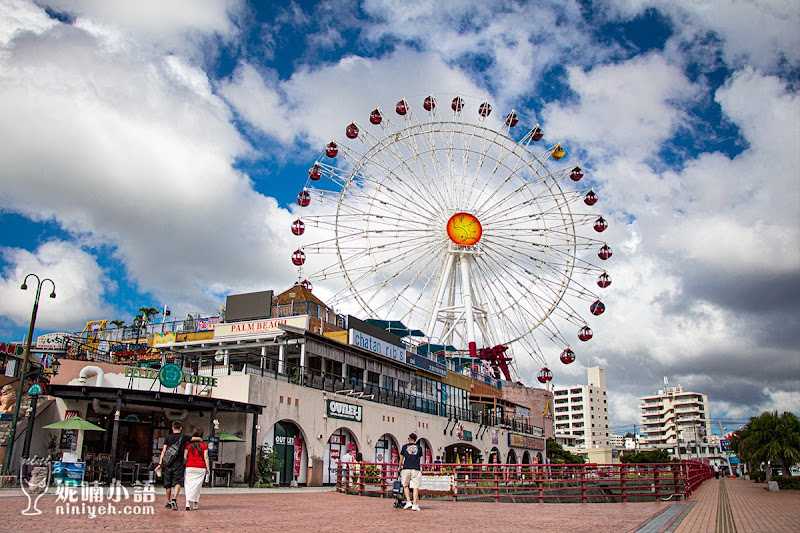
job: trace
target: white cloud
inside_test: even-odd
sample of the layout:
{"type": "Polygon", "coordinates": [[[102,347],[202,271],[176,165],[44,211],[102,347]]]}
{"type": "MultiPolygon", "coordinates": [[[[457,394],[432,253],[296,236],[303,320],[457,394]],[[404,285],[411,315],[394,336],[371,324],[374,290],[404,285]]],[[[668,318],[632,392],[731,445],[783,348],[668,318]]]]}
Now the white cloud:
{"type": "Polygon", "coordinates": [[[650,8],[654,8],[672,19],[673,29],[683,45],[693,45],[709,31],[714,32],[722,42],[723,57],[726,64],[735,68],[751,65],[773,73],[784,66],[780,64],[785,60],[794,68],[800,67],[800,34],[797,30],[800,25],[800,10],[795,0],[750,0],[745,2],[737,0],[696,0],[689,2],[676,2],[669,0],[609,0],[608,5],[622,18],[632,18],[650,8]]]}
{"type": "Polygon", "coordinates": [[[18,248],[0,248],[0,253],[7,264],[0,278],[0,298],[3,302],[3,314],[18,326],[28,326],[36,290],[35,278],[29,278],[26,291],[19,289],[28,273],[36,274],[42,280],[49,278],[55,282],[56,299],[48,298],[54,287],[47,281],[42,285],[40,303],[37,315],[36,331],[49,330],[64,330],[70,332],[81,326],[83,321],[109,316],[111,310],[105,302],[106,293],[115,291],[116,285],[97,263],[95,258],[75,244],[53,240],[40,245],[34,253],[18,248]]]}
{"type": "Polygon", "coordinates": [[[288,260],[269,267],[276,252],[287,255],[290,215],[273,200],[255,192],[248,177],[231,167],[236,158],[252,150],[230,122],[232,116],[225,102],[213,94],[206,74],[179,55],[145,55],[135,47],[108,45],[105,40],[78,28],[61,24],[39,34],[19,34],[0,59],[0,134],[6,140],[0,148],[3,160],[1,206],[37,220],[54,218],[64,229],[91,241],[110,245],[137,284],[164,297],[183,298],[202,310],[219,301],[219,292],[284,284],[293,277],[288,260]]]}
{"type": "Polygon", "coordinates": [[[588,71],[575,67],[568,68],[568,83],[577,96],[577,105],[565,107],[563,102],[548,104],[543,113],[549,138],[569,139],[596,156],[599,152],[606,157],[640,160],[657,152],[661,144],[674,135],[686,117],[682,106],[695,95],[695,90],[680,69],[670,64],[658,54],[648,54],[617,64],[597,66],[588,71]]]}

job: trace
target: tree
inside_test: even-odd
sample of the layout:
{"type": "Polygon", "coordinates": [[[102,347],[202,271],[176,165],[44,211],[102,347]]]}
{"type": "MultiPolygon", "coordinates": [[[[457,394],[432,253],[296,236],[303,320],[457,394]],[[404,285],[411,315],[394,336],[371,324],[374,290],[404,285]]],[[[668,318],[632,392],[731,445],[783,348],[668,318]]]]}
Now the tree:
{"type": "Polygon", "coordinates": [[[139,311],[142,323],[146,326],[148,324],[152,322],[152,318],[156,315],[160,314],[159,310],[153,307],[146,307],[142,306],[144,307],[140,307],[139,311]]]}
{"type": "Polygon", "coordinates": [[[571,453],[563,449],[561,445],[557,443],[554,439],[551,438],[546,440],[547,456],[551,463],[556,464],[584,464],[586,460],[582,457],[571,453]]]}
{"type": "MultiPolygon", "coordinates": [[[[752,417],[745,427],[737,431],[731,442],[731,448],[739,455],[740,459],[746,461],[751,469],[765,462],[775,461],[780,463],[783,475],[789,476],[791,465],[800,460],[800,419],[795,415],[788,412],[778,415],[777,411],[763,413],[757,417],[752,417]]],[[[771,469],[767,467],[767,478],[771,478],[771,469]]]]}
{"type": "Polygon", "coordinates": [[[619,460],[623,463],[668,463],[673,462],[673,460],[669,453],[664,450],[650,450],[648,451],[640,451],[631,453],[625,452],[619,460]]]}
{"type": "Polygon", "coordinates": [[[126,321],[122,320],[117,319],[115,320],[110,321],[111,324],[117,328],[120,328],[124,326],[125,322],[126,321]]]}

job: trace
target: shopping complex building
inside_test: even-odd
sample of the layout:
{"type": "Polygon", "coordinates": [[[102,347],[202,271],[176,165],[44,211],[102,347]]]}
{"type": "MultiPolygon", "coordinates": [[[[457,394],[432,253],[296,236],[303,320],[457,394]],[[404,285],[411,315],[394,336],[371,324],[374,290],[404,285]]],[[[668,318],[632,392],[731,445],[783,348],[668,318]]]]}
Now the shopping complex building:
{"type": "MultiPolygon", "coordinates": [[[[150,475],[172,421],[181,420],[186,428],[200,426],[212,437],[215,468],[234,479],[253,482],[255,459],[259,445],[273,446],[283,463],[277,482],[317,486],[335,481],[336,462],[347,452],[362,454],[365,462],[394,463],[409,432],[417,433],[427,461],[525,463],[543,462],[546,438],[552,437],[551,392],[504,380],[493,365],[450,347],[425,343],[420,333],[395,322],[360,319],[336,313],[300,284],[276,296],[271,291],[229,296],[223,317],[189,317],[185,320],[131,328],[108,329],[106,320],[90,322],[81,333],[61,335],[58,341],[36,349],[46,368],[57,358],[59,366],[36,410],[29,456],[43,456],[61,451],[75,452],[85,463],[89,479],[143,479],[150,475]],[[107,430],[75,435],[41,428],[46,424],[75,414],[107,430]]],[[[21,417],[11,465],[18,465],[28,419],[21,417]]]]}

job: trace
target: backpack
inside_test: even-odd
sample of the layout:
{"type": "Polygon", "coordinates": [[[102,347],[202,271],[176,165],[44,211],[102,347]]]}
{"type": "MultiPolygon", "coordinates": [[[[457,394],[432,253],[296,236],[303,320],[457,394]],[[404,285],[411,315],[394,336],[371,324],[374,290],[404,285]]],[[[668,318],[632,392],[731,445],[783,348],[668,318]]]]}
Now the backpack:
{"type": "Polygon", "coordinates": [[[171,466],[175,461],[179,454],[181,448],[181,444],[184,439],[180,439],[168,447],[164,453],[162,463],[167,466],[171,466]]]}

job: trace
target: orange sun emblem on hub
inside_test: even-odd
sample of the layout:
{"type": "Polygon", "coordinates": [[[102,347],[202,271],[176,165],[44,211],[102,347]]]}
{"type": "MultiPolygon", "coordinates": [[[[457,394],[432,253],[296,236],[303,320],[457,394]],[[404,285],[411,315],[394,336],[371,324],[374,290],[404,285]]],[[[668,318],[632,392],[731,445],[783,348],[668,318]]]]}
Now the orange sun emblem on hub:
{"type": "Polygon", "coordinates": [[[478,219],[473,215],[461,212],[453,215],[449,220],[447,224],[447,233],[452,242],[460,246],[471,246],[476,244],[480,239],[482,235],[482,227],[478,219]]]}

